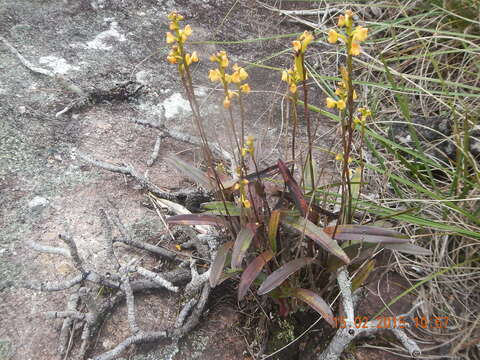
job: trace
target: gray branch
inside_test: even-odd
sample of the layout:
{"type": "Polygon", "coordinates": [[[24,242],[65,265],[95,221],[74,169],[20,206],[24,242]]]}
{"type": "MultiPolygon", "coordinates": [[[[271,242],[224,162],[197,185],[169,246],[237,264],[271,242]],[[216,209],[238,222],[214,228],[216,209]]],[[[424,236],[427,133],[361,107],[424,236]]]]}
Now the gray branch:
{"type": "Polygon", "coordinates": [[[178,292],[179,288],[175,286],[170,282],[166,280],[159,274],[148,270],[142,267],[138,266],[137,265],[136,270],[140,275],[141,275],[153,281],[163,287],[173,292],[178,292]]]}
{"type": "MultiPolygon", "coordinates": [[[[337,280],[342,298],[342,303],[345,313],[345,328],[339,328],[328,346],[317,358],[319,360],[339,360],[343,352],[354,339],[363,336],[372,335],[381,331],[390,330],[408,351],[413,356],[419,356],[421,353],[420,349],[416,343],[406,335],[402,328],[384,328],[379,322],[382,320],[373,320],[359,326],[355,324],[354,309],[355,295],[352,296],[351,288],[351,284],[346,266],[342,266],[337,272],[337,280]]],[[[413,308],[409,313],[398,316],[395,319],[394,324],[401,324],[400,319],[408,318],[412,312],[413,308]]],[[[405,326],[409,326],[408,322],[405,326]]]]}
{"type": "Polygon", "coordinates": [[[153,151],[148,161],[147,162],[147,166],[151,167],[158,157],[161,143],[161,137],[162,136],[158,135],[155,143],[153,151]]]}
{"type": "Polygon", "coordinates": [[[42,245],[36,242],[31,240],[28,240],[24,242],[31,248],[39,252],[52,254],[61,255],[66,257],[70,257],[70,251],[67,249],[59,247],[53,247],[45,245],[42,245]]]}

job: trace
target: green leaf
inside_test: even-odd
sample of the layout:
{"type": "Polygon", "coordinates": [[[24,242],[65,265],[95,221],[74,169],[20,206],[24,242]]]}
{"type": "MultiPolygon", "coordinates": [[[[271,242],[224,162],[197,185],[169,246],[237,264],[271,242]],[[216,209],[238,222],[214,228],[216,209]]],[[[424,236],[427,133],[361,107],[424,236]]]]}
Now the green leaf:
{"type": "Polygon", "coordinates": [[[350,264],[350,260],[341,247],[326,233],[319,227],[314,224],[310,221],[304,218],[300,217],[296,218],[286,217],[282,221],[292,226],[324,248],[327,251],[343,260],[346,264],[350,264]]]}
{"type": "Polygon", "coordinates": [[[365,265],[359,271],[352,280],[352,292],[361,287],[365,282],[370,274],[375,268],[375,260],[371,260],[365,265]]]}
{"type": "Polygon", "coordinates": [[[201,207],[206,210],[203,214],[210,214],[228,216],[240,216],[242,210],[232,202],[214,201],[210,202],[201,204],[201,207]],[[226,213],[228,209],[228,214],[226,213]]]}
{"type": "Polygon", "coordinates": [[[277,251],[277,235],[280,221],[281,217],[281,213],[280,210],[273,210],[271,213],[268,226],[268,236],[271,248],[274,253],[278,252],[277,251]]]}
{"type": "Polygon", "coordinates": [[[306,257],[304,258],[300,258],[289,262],[285,264],[268,276],[262,284],[257,292],[260,296],[273,290],[283,283],[288,277],[297,271],[304,266],[311,263],[315,259],[306,257]]]}
{"type": "Polygon", "coordinates": [[[249,288],[258,275],[262,270],[266,263],[271,260],[273,256],[273,252],[271,250],[267,250],[255,258],[247,267],[243,273],[241,277],[238,292],[238,301],[242,300],[246,294],[249,288]]]}
{"type": "Polygon", "coordinates": [[[233,240],[221,245],[217,252],[214,260],[211,266],[210,271],[209,281],[212,288],[219,284],[222,276],[225,263],[227,256],[228,251],[232,248],[233,244],[233,240]]]}
{"type": "Polygon", "coordinates": [[[333,313],[329,305],[317,294],[310,290],[298,288],[299,289],[294,289],[293,296],[294,296],[303,301],[323,316],[326,321],[333,327],[335,327],[335,325],[333,313]]]}
{"type": "Polygon", "coordinates": [[[231,262],[231,268],[236,269],[241,268],[241,265],[246,252],[250,246],[255,233],[256,228],[254,224],[247,224],[245,227],[241,228],[240,232],[239,232],[235,241],[231,262]]]}

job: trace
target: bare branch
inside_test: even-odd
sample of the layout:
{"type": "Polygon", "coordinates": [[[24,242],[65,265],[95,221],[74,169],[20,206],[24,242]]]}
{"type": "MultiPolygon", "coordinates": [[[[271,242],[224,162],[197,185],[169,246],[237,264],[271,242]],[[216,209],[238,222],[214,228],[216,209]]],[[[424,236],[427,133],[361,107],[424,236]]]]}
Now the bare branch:
{"type": "Polygon", "coordinates": [[[184,323],[186,318],[190,312],[197,302],[197,300],[196,299],[192,299],[186,303],[182,309],[177,317],[174,327],[177,328],[181,327],[184,323]]]}
{"type": "Polygon", "coordinates": [[[85,277],[86,275],[86,271],[83,266],[83,262],[80,257],[79,258],[78,251],[76,245],[74,241],[71,237],[67,235],[59,234],[59,238],[68,246],[70,250],[70,254],[74,265],[76,269],[80,271],[85,277]]]}
{"type": "Polygon", "coordinates": [[[52,254],[61,255],[66,257],[70,257],[70,251],[67,249],[59,247],[53,247],[45,245],[43,245],[31,240],[26,240],[25,243],[31,248],[39,252],[52,254]]]}
{"type": "Polygon", "coordinates": [[[158,135],[155,143],[153,151],[148,161],[147,162],[147,166],[151,167],[158,157],[160,148],[161,141],[161,137],[162,136],[158,135]]]}
{"type": "Polygon", "coordinates": [[[173,292],[178,292],[179,288],[175,286],[170,282],[164,279],[160,274],[156,273],[155,273],[137,265],[136,270],[140,275],[141,275],[153,281],[163,287],[173,292]]]}
{"type": "Polygon", "coordinates": [[[53,78],[58,81],[64,86],[68,89],[80,96],[85,96],[85,92],[81,89],[70,80],[63,76],[57,73],[35,66],[19,53],[17,49],[12,45],[4,38],[0,36],[0,39],[11,52],[19,59],[23,66],[24,66],[29,70],[35,73],[47,76],[53,78]]]}
{"type": "MultiPolygon", "coordinates": [[[[59,338],[60,341],[59,348],[60,355],[63,356],[67,351],[68,347],[69,333],[73,323],[72,317],[67,317],[63,322],[59,338]]],[[[79,299],[79,295],[77,290],[71,294],[67,303],[66,310],[67,312],[76,311],[78,305],[79,299]]]]}

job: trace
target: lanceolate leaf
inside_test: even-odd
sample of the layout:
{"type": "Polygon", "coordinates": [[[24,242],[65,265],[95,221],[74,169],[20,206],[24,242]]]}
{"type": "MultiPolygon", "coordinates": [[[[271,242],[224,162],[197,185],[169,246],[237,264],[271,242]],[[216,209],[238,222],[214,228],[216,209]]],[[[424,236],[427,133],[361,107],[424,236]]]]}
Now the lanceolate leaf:
{"type": "Polygon", "coordinates": [[[214,225],[225,226],[225,220],[217,216],[212,215],[200,214],[186,214],[184,215],[179,215],[171,216],[167,218],[167,223],[171,224],[192,225],[214,225]]]}
{"type": "Polygon", "coordinates": [[[212,190],[212,183],[210,178],[202,171],[190,164],[184,161],[180,158],[172,154],[165,160],[173,167],[180,171],[185,176],[189,178],[206,189],[212,190]]]}
{"type": "Polygon", "coordinates": [[[402,234],[395,231],[378,227],[359,225],[339,225],[335,232],[335,226],[329,226],[323,230],[331,236],[335,233],[335,234],[334,239],[344,241],[350,240],[355,241],[361,241],[375,243],[408,243],[409,241],[408,236],[402,234]]]}
{"type": "Polygon", "coordinates": [[[329,305],[317,294],[312,291],[307,289],[303,289],[299,288],[294,291],[292,295],[305,302],[324,317],[324,318],[333,328],[335,325],[333,313],[329,305]]]}
{"type": "Polygon", "coordinates": [[[229,241],[221,246],[218,250],[214,260],[211,266],[210,271],[209,281],[212,288],[214,288],[219,282],[222,275],[228,251],[233,247],[233,241],[229,241]]]}
{"type": "Polygon", "coordinates": [[[271,213],[268,226],[268,236],[271,248],[274,253],[276,253],[277,249],[277,237],[278,229],[281,217],[281,212],[278,210],[273,210],[271,213]]]}
{"type": "Polygon", "coordinates": [[[427,256],[432,255],[432,252],[428,249],[409,243],[404,243],[406,244],[384,244],[384,247],[388,249],[394,250],[405,253],[416,255],[427,256]]]}
{"type": "Polygon", "coordinates": [[[241,213],[241,209],[232,202],[214,201],[206,203],[201,203],[201,207],[207,210],[203,213],[206,214],[211,214],[228,216],[239,216],[241,213]],[[225,205],[227,207],[228,213],[228,215],[225,209],[225,205]]]}
{"type": "Polygon", "coordinates": [[[256,228],[251,224],[249,224],[241,229],[237,236],[235,242],[231,261],[231,265],[232,269],[241,268],[242,261],[245,255],[245,254],[249,247],[255,234],[254,230],[252,230],[256,228]]]}
{"type": "Polygon", "coordinates": [[[375,260],[371,260],[365,265],[359,271],[352,280],[352,292],[361,287],[363,284],[368,278],[370,274],[375,268],[375,260]]]}
{"type": "Polygon", "coordinates": [[[280,285],[291,275],[297,271],[304,266],[311,263],[313,260],[313,258],[306,258],[300,258],[289,262],[285,264],[268,276],[262,284],[259,289],[257,293],[260,295],[266,294],[276,288],[280,285]]]}
{"type": "Polygon", "coordinates": [[[350,264],[350,259],[339,245],[328,235],[320,228],[305,218],[299,217],[297,218],[287,217],[281,220],[292,226],[313,240],[327,251],[343,260],[346,264],[350,264]]]}
{"type": "Polygon", "coordinates": [[[302,192],[299,186],[291,174],[287,167],[283,161],[279,159],[278,162],[278,167],[286,184],[293,196],[296,206],[300,211],[303,217],[307,216],[308,208],[308,203],[304,197],[302,192]]]}
{"type": "Polygon", "coordinates": [[[267,250],[255,258],[247,267],[243,273],[241,277],[238,292],[238,299],[239,301],[243,299],[252,283],[257,277],[262,270],[266,263],[271,260],[273,256],[273,252],[271,250],[267,250]]]}
{"type": "MultiPolygon", "coordinates": [[[[376,247],[375,244],[367,243],[362,244],[358,243],[349,246],[343,249],[347,255],[351,260],[351,264],[356,264],[364,261],[370,257],[373,253],[376,247]]],[[[337,257],[330,256],[328,259],[327,266],[328,271],[335,272],[339,267],[345,264],[337,257]]]]}

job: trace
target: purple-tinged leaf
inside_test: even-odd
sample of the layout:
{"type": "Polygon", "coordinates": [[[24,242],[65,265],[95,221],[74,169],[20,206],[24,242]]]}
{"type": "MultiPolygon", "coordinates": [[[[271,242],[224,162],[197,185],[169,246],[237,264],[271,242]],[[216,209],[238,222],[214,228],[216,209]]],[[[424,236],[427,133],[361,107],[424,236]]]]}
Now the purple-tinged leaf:
{"type": "Polygon", "coordinates": [[[294,290],[293,296],[294,296],[303,301],[323,316],[326,321],[333,327],[335,327],[335,325],[333,313],[329,305],[317,294],[312,291],[307,289],[303,289],[299,288],[294,290]]]}
{"type": "Polygon", "coordinates": [[[326,233],[319,227],[314,224],[310,221],[301,217],[296,218],[286,218],[282,220],[284,222],[292,226],[302,233],[305,233],[306,236],[313,240],[327,251],[334,255],[338,257],[347,264],[350,264],[350,259],[339,245],[326,233]]]}
{"type": "Polygon", "coordinates": [[[287,167],[283,161],[279,159],[278,162],[278,167],[283,178],[292,195],[297,208],[301,213],[304,218],[307,214],[309,208],[308,203],[304,197],[302,192],[299,186],[295,180],[287,167]]]}
{"type": "Polygon", "coordinates": [[[280,285],[291,275],[300,269],[304,266],[311,263],[315,259],[306,257],[304,258],[300,258],[289,262],[285,264],[268,276],[262,284],[257,292],[260,295],[266,294],[276,288],[280,285]]]}
{"type": "Polygon", "coordinates": [[[172,154],[165,159],[170,165],[178,170],[185,176],[189,178],[206,189],[213,190],[212,187],[213,182],[209,176],[205,173],[194,166],[184,161],[177,156],[172,154]]]}
{"type": "Polygon", "coordinates": [[[388,249],[395,250],[401,252],[415,255],[426,256],[432,255],[432,252],[428,249],[409,243],[405,243],[401,244],[384,244],[384,247],[388,249]]]}
{"type": "Polygon", "coordinates": [[[268,226],[268,236],[271,248],[274,253],[278,252],[277,251],[277,235],[280,221],[281,217],[281,213],[280,210],[273,210],[271,213],[268,226]]]}
{"type": "Polygon", "coordinates": [[[225,221],[220,217],[214,215],[198,214],[186,214],[182,215],[178,215],[167,217],[167,223],[171,224],[192,225],[210,225],[214,226],[216,225],[221,226],[225,226],[225,221]]]}
{"type": "Polygon", "coordinates": [[[338,225],[336,231],[334,226],[325,227],[324,231],[331,236],[336,232],[334,238],[335,240],[346,241],[361,241],[373,243],[405,243],[409,242],[408,236],[402,234],[395,231],[378,227],[359,225],[338,225]]]}
{"type": "Polygon", "coordinates": [[[213,289],[219,283],[222,276],[228,251],[233,247],[233,241],[230,241],[220,246],[217,252],[214,260],[211,266],[210,271],[209,279],[210,285],[213,289]]]}
{"type": "Polygon", "coordinates": [[[241,265],[246,252],[250,246],[250,245],[255,234],[256,227],[252,224],[248,224],[247,226],[243,227],[237,235],[235,242],[231,261],[231,265],[232,269],[241,268],[241,265]]]}
{"type": "Polygon", "coordinates": [[[271,260],[273,256],[273,252],[271,250],[267,250],[255,258],[247,267],[243,273],[241,277],[238,292],[238,300],[240,301],[243,299],[252,283],[256,279],[258,275],[262,270],[266,263],[271,260]]]}

